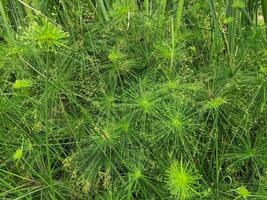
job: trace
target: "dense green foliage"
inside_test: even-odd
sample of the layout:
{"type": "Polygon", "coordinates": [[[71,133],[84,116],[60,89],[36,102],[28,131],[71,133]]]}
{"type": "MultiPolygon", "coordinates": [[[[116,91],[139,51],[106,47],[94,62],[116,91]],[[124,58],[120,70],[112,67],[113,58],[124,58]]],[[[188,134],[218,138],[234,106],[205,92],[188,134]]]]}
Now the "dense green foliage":
{"type": "Polygon", "coordinates": [[[267,42],[263,19],[266,12],[266,1],[238,0],[222,0],[218,1],[206,0],[192,1],[177,0],[136,0],[0,0],[0,199],[98,199],[109,200],[136,199],[140,200],[165,199],[267,199],[267,42]]]}

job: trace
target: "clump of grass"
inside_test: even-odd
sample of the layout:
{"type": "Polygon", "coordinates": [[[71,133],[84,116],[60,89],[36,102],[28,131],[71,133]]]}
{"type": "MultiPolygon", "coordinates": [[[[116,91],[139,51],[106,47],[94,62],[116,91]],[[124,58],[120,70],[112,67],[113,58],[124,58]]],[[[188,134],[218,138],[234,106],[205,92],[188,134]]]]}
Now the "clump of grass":
{"type": "Polygon", "coordinates": [[[246,199],[250,196],[250,193],[246,187],[242,186],[240,187],[235,189],[236,193],[237,191],[238,197],[235,198],[237,199],[239,198],[246,199]]]}
{"type": "Polygon", "coordinates": [[[16,80],[12,87],[15,89],[24,89],[28,88],[32,86],[32,81],[25,79],[21,80],[16,80]]]}
{"type": "Polygon", "coordinates": [[[181,0],[177,1],[124,0],[112,1],[105,0],[93,1],[0,1],[0,46],[0,155],[0,199],[135,199],[139,200],[164,199],[266,199],[266,154],[267,85],[266,76],[266,40],[264,27],[257,24],[257,17],[262,15],[257,2],[236,0],[227,2],[206,0],[195,2],[181,0]]]}
{"type": "Polygon", "coordinates": [[[60,27],[54,24],[46,19],[42,19],[39,23],[37,22],[31,22],[28,28],[23,32],[21,36],[21,40],[25,41],[27,43],[35,45],[41,48],[48,49],[52,47],[55,47],[65,45],[67,40],[66,40],[68,36],[68,33],[63,31],[60,27]]]}
{"type": "Polygon", "coordinates": [[[198,180],[199,178],[193,167],[188,163],[184,163],[182,160],[179,162],[177,161],[171,164],[171,165],[167,172],[168,179],[167,183],[169,187],[170,192],[177,198],[182,199],[189,199],[198,194],[197,190],[198,180]]]}

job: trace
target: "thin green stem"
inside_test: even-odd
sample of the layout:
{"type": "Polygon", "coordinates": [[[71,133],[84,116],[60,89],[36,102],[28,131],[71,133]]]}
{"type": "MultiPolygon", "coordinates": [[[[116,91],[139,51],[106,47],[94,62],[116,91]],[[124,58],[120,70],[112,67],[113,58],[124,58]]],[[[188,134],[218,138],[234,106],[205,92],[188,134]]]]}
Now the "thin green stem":
{"type": "MultiPolygon", "coordinates": [[[[263,14],[264,19],[266,27],[267,25],[267,0],[262,0],[261,2],[263,14]]],[[[267,31],[267,28],[266,29],[267,31]]]]}
{"type": "Polygon", "coordinates": [[[4,1],[0,1],[0,15],[2,18],[4,23],[4,27],[6,30],[7,36],[11,41],[14,38],[11,27],[10,28],[10,23],[8,15],[6,14],[5,7],[3,3],[4,3],[4,1]]]}
{"type": "Polygon", "coordinates": [[[176,18],[177,16],[176,21],[176,33],[179,33],[181,24],[182,22],[183,14],[184,4],[184,0],[179,0],[178,3],[177,14],[176,18]]]}
{"type": "Polygon", "coordinates": [[[98,1],[99,3],[99,7],[100,5],[101,12],[105,21],[108,21],[109,19],[107,10],[105,5],[103,1],[104,0],[100,0],[98,1]]]}
{"type": "MultiPolygon", "coordinates": [[[[52,195],[54,196],[53,184],[52,175],[51,158],[50,153],[49,136],[49,97],[50,96],[46,95],[45,104],[45,128],[46,134],[45,138],[46,148],[47,164],[47,168],[49,176],[49,180],[51,185],[52,193],[53,191],[52,195]]],[[[46,66],[45,77],[46,75],[45,82],[45,89],[46,93],[48,91],[49,79],[49,71],[48,67],[49,55],[46,55],[46,66]]]]}

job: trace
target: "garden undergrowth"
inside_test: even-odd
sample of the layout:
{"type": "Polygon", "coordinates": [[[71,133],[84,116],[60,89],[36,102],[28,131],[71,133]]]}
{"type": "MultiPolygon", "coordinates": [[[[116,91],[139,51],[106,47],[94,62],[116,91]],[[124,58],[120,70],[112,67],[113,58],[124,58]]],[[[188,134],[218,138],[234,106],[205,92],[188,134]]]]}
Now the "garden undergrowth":
{"type": "Polygon", "coordinates": [[[11,1],[5,0],[0,3],[0,115],[0,199],[149,199],[267,199],[267,47],[265,27],[257,24],[257,17],[265,14],[259,10],[260,1],[250,4],[242,0],[226,1],[147,1],[130,1],[126,0],[108,1],[41,1],[11,1]]]}

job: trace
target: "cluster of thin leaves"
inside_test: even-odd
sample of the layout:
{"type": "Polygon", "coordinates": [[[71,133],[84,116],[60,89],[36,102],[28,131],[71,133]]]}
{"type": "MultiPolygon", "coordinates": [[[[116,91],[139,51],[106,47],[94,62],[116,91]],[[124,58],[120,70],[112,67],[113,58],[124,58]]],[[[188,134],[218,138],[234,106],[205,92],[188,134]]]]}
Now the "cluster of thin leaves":
{"type": "MultiPolygon", "coordinates": [[[[0,199],[158,199],[267,199],[267,193],[267,70],[267,59],[266,41],[263,28],[241,29],[235,42],[236,52],[232,55],[222,46],[223,42],[220,37],[216,42],[216,32],[210,23],[209,7],[203,2],[185,5],[183,25],[179,27],[178,17],[172,12],[176,7],[168,11],[160,2],[155,8],[128,1],[114,3],[107,14],[105,22],[97,19],[96,12],[86,13],[87,4],[81,1],[76,12],[70,10],[67,14],[56,12],[58,23],[49,18],[31,13],[31,19],[15,32],[12,40],[3,37],[0,48],[0,199]]],[[[241,9],[241,1],[235,1],[232,9],[241,9]]],[[[62,1],[57,9],[68,6],[62,1]]],[[[233,23],[232,17],[224,26],[233,23]]]]}

